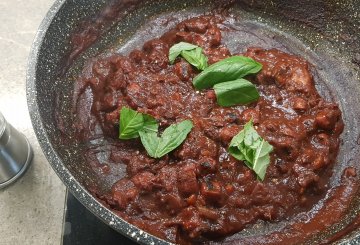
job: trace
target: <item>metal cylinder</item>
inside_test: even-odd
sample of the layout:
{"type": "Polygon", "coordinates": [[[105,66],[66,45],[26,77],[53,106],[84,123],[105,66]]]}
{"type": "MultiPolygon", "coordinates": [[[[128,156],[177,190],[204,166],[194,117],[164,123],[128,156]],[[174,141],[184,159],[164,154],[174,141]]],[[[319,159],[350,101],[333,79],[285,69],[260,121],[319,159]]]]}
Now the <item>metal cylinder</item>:
{"type": "Polygon", "coordinates": [[[16,181],[26,170],[30,164],[33,156],[33,152],[29,143],[25,136],[19,132],[7,122],[3,116],[0,111],[0,189],[5,187],[16,181]]]}

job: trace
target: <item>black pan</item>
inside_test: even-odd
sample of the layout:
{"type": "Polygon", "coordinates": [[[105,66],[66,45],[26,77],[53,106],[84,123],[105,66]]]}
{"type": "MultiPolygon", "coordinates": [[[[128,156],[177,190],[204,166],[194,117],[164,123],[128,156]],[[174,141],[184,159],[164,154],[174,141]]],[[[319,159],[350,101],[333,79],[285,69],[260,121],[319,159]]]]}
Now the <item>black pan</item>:
{"type": "MultiPolygon", "coordinates": [[[[299,1],[277,0],[268,1],[260,0],[218,1],[202,0],[192,1],[160,0],[156,1],[124,0],[109,1],[103,0],[57,0],[48,13],[40,27],[31,51],[27,79],[27,94],[29,109],[35,131],[41,146],[50,164],[71,192],[90,210],[108,225],[142,244],[169,244],[127,223],[108,209],[89,193],[88,188],[93,185],[104,191],[108,190],[114,181],[114,177],[101,178],[83,161],[84,146],[72,142],[73,133],[71,129],[61,131],[57,125],[62,123],[66,125],[72,120],[71,113],[72,92],[74,88],[74,79],[79,73],[86,59],[111,48],[124,53],[135,47],[140,47],[144,41],[162,33],[167,29],[155,21],[169,17],[175,20],[184,18],[208,11],[223,11],[237,16],[237,30],[243,34],[234,46],[230,44],[234,52],[235,47],[260,46],[266,48],[275,47],[304,57],[316,67],[322,83],[316,85],[322,95],[330,100],[334,100],[340,105],[345,123],[345,128],[342,138],[341,148],[331,181],[332,186],[338,185],[342,170],[348,166],[354,166],[360,170],[360,84],[359,80],[360,52],[360,0],[307,0],[299,1]],[[79,42],[77,36],[86,35],[92,40],[86,43],[79,42]]],[[[319,243],[337,234],[352,222],[356,222],[360,208],[360,198],[354,198],[347,213],[337,225],[331,227],[324,232],[308,239],[305,243],[319,243]]],[[[239,233],[227,241],[239,244],[242,236],[253,236],[276,229],[276,226],[269,225],[264,229],[260,229],[256,232],[239,233]]],[[[336,243],[346,243],[357,244],[360,240],[360,230],[348,231],[336,243]]],[[[229,35],[228,40],[237,39],[229,35]]]]}

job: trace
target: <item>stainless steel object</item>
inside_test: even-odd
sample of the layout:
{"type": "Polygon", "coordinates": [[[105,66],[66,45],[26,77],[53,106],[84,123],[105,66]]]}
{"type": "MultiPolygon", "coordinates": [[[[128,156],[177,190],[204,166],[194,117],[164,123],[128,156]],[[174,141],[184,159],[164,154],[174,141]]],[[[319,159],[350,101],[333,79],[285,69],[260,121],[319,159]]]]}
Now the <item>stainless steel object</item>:
{"type": "Polygon", "coordinates": [[[29,143],[25,136],[19,132],[12,126],[7,122],[0,112],[0,189],[5,187],[11,184],[17,180],[26,170],[30,164],[33,156],[33,152],[29,143]]]}

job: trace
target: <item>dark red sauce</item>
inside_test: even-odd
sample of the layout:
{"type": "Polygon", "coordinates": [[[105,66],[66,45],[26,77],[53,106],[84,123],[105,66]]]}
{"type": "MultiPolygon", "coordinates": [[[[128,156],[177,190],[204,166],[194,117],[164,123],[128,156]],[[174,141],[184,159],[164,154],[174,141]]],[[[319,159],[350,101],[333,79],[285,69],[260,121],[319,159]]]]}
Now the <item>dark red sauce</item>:
{"type": "MultiPolygon", "coordinates": [[[[104,195],[94,193],[120,216],[139,227],[168,241],[184,244],[217,240],[236,233],[259,220],[277,222],[309,209],[324,196],[329,188],[328,181],[339,147],[339,137],[343,129],[343,123],[338,105],[322,99],[315,88],[311,65],[302,58],[273,49],[250,48],[243,54],[231,54],[221,38],[222,34],[218,26],[222,19],[216,16],[202,16],[184,21],[157,39],[149,40],[140,50],[134,50],[127,56],[116,54],[104,57],[99,57],[89,61],[76,85],[75,102],[77,120],[76,127],[79,140],[104,139],[108,142],[108,161],[126,166],[126,171],[113,186],[111,192],[104,195]],[[202,46],[211,64],[233,55],[249,56],[262,64],[263,68],[259,74],[246,78],[255,83],[261,95],[260,100],[249,105],[226,108],[217,105],[214,92],[210,90],[196,92],[192,84],[192,78],[199,72],[180,57],[173,66],[169,64],[168,56],[169,48],[180,40],[202,46]],[[194,128],[180,147],[161,159],[153,159],[148,156],[139,139],[122,141],[118,139],[119,112],[123,105],[156,117],[162,128],[189,118],[194,123],[194,128]],[[255,174],[241,162],[234,159],[227,152],[228,143],[252,117],[259,134],[275,147],[264,183],[257,180],[255,174]]],[[[244,243],[256,244],[298,242],[320,230],[325,229],[326,225],[315,225],[323,222],[321,217],[330,224],[336,222],[341,216],[349,199],[339,199],[311,223],[303,226],[297,224],[294,235],[276,234],[261,236],[254,240],[244,239],[244,243]],[[335,204],[337,212],[330,208],[335,204]]],[[[88,161],[94,165],[94,151],[89,148],[88,161]]],[[[350,191],[340,187],[338,197],[346,196],[350,191]]],[[[106,165],[100,168],[105,174],[112,170],[106,165]]],[[[346,178],[351,178],[357,173],[352,173],[346,173],[346,178]]]]}

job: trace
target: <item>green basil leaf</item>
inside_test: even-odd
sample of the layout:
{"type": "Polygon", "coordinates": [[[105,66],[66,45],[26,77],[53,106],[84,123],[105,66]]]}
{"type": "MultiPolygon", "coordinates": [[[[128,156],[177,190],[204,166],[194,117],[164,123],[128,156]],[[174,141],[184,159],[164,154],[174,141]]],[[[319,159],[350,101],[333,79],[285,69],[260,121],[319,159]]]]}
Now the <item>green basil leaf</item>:
{"type": "Polygon", "coordinates": [[[147,152],[150,157],[156,158],[156,156],[155,154],[159,145],[160,137],[158,137],[157,132],[153,132],[139,131],[140,138],[143,145],[147,152]]]}
{"type": "Polygon", "coordinates": [[[253,170],[257,175],[260,180],[264,180],[266,172],[266,170],[270,163],[270,156],[269,154],[273,151],[273,147],[266,141],[262,138],[258,134],[253,126],[252,120],[250,120],[238,134],[234,136],[230,143],[228,151],[235,158],[239,160],[244,162],[246,166],[253,170]]]}
{"type": "MultiPolygon", "coordinates": [[[[236,147],[232,147],[228,149],[228,152],[236,159],[242,161],[246,160],[244,156],[246,156],[236,147]]],[[[251,168],[251,166],[249,166],[247,167],[251,168]]]]}
{"type": "Polygon", "coordinates": [[[191,50],[198,48],[198,46],[188,43],[184,42],[180,42],[172,46],[169,51],[169,60],[171,64],[173,64],[176,58],[180,55],[182,51],[191,50]]]}
{"type": "Polygon", "coordinates": [[[242,56],[233,56],[213,64],[205,69],[193,79],[193,85],[197,90],[211,88],[216,84],[229,81],[235,80],[243,77],[250,74],[255,74],[262,69],[262,65],[254,60],[248,57],[242,56]]]}
{"type": "Polygon", "coordinates": [[[253,126],[252,120],[250,120],[250,123],[245,124],[244,129],[246,133],[244,139],[244,141],[245,145],[253,149],[256,149],[259,144],[261,140],[261,138],[258,134],[254,127],[253,126]]]}
{"type": "Polygon", "coordinates": [[[177,124],[174,124],[165,129],[160,138],[157,134],[158,133],[141,131],[139,132],[141,141],[149,155],[154,158],[160,158],[175,149],[180,145],[181,145],[186,138],[188,134],[191,130],[193,126],[192,122],[188,119],[177,124]]]}
{"type": "Polygon", "coordinates": [[[175,149],[185,140],[188,134],[191,130],[193,126],[192,122],[190,120],[186,120],[176,124],[174,124],[165,129],[161,137],[158,148],[155,154],[157,158],[161,157],[175,149]]]}
{"type": "Polygon", "coordinates": [[[208,61],[207,57],[203,54],[203,49],[195,45],[188,43],[184,42],[180,42],[180,43],[174,45],[170,48],[169,53],[169,60],[171,64],[173,64],[176,58],[180,55],[188,62],[199,70],[203,70],[208,66],[207,61],[208,61]]]}
{"type": "Polygon", "coordinates": [[[122,139],[129,139],[138,137],[138,132],[143,126],[144,122],[142,114],[129,108],[123,107],[120,112],[120,117],[119,138],[122,139]]]}
{"type": "Polygon", "coordinates": [[[202,53],[202,48],[198,47],[197,48],[190,50],[186,50],[181,52],[181,56],[188,62],[199,70],[203,70],[208,66],[207,62],[208,60],[206,56],[202,53]]]}
{"type": "Polygon", "coordinates": [[[257,147],[255,157],[253,164],[253,169],[257,174],[258,177],[262,180],[264,180],[265,176],[266,170],[270,163],[270,157],[269,152],[270,154],[273,150],[273,147],[266,141],[263,139],[262,138],[260,145],[257,147]]]}
{"type": "Polygon", "coordinates": [[[159,126],[157,121],[152,116],[145,114],[143,114],[144,123],[143,126],[143,130],[146,131],[158,132],[158,126],[159,126]]]}
{"type": "Polygon", "coordinates": [[[254,84],[244,79],[239,79],[237,80],[215,84],[214,88],[217,99],[218,105],[226,107],[241,104],[245,104],[253,102],[258,100],[260,96],[254,84]]]}
{"type": "MultiPolygon", "coordinates": [[[[247,157],[246,149],[244,146],[243,142],[244,142],[246,127],[247,124],[246,124],[243,130],[239,132],[236,136],[234,136],[230,143],[228,150],[231,155],[235,158],[241,161],[248,160],[249,163],[249,159],[247,159],[248,155],[247,157]]],[[[250,168],[251,168],[251,166],[247,166],[250,168]]]]}
{"type": "Polygon", "coordinates": [[[149,155],[154,158],[159,158],[165,155],[179,146],[186,138],[188,134],[191,130],[193,126],[192,121],[186,120],[180,123],[172,125],[165,129],[161,137],[158,136],[158,124],[154,118],[149,115],[143,114],[129,108],[123,107],[120,112],[120,118],[119,139],[130,139],[140,137],[142,143],[149,155]]]}
{"type": "Polygon", "coordinates": [[[123,107],[120,112],[120,117],[119,138],[122,139],[130,139],[139,137],[139,133],[138,132],[143,129],[147,130],[148,131],[152,131],[157,132],[158,126],[158,124],[154,118],[149,115],[143,114],[129,108],[125,107],[123,107]]]}

